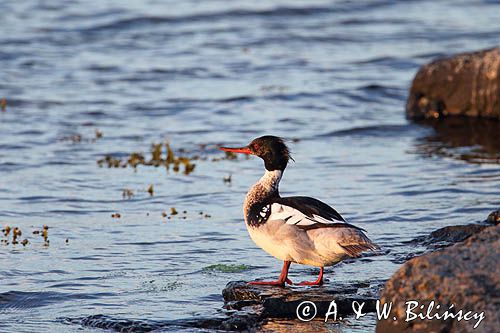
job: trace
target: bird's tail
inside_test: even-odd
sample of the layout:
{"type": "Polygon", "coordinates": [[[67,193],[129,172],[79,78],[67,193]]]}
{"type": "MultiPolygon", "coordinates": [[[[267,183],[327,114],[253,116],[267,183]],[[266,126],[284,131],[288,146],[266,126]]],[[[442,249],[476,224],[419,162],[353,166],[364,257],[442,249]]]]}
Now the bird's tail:
{"type": "Polygon", "coordinates": [[[357,240],[354,242],[347,242],[344,244],[339,244],[346,252],[349,256],[355,258],[360,257],[361,254],[366,251],[376,251],[380,249],[380,247],[374,243],[363,233],[359,230],[358,236],[350,240],[357,240]]]}

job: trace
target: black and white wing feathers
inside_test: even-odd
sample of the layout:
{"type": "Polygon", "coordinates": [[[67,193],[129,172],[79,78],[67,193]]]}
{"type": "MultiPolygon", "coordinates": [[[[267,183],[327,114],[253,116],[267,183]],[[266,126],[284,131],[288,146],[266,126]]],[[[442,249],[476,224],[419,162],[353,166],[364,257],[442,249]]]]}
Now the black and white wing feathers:
{"type": "Polygon", "coordinates": [[[346,222],[344,218],[334,209],[325,203],[314,198],[299,196],[293,197],[275,198],[270,206],[271,209],[266,211],[268,220],[276,220],[280,219],[285,220],[287,224],[291,224],[306,230],[329,227],[352,228],[360,230],[365,230],[346,222]]]}

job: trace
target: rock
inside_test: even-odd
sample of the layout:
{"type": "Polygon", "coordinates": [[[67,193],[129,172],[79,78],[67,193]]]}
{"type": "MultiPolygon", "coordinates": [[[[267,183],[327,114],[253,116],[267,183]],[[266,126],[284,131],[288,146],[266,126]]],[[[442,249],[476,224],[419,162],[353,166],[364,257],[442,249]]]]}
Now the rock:
{"type": "MultiPolygon", "coordinates": [[[[408,242],[409,243],[415,245],[424,245],[428,247],[428,249],[436,249],[446,247],[465,240],[475,234],[480,232],[491,225],[498,225],[500,221],[500,210],[496,210],[489,214],[486,220],[478,224],[473,224],[449,226],[438,229],[425,236],[418,237],[408,242]]],[[[423,252],[419,254],[425,253],[423,252]]]]}
{"type": "MultiPolygon", "coordinates": [[[[432,232],[428,235],[420,236],[404,243],[408,244],[415,248],[412,252],[397,256],[392,260],[394,263],[403,264],[411,259],[436,250],[456,244],[465,240],[488,227],[487,221],[485,221],[480,224],[473,224],[449,226],[438,229],[432,232]],[[425,245],[425,248],[420,247],[425,245]]],[[[492,216],[494,212],[489,215],[492,216]]]]}
{"type": "Polygon", "coordinates": [[[212,318],[192,318],[173,320],[151,320],[131,319],[115,317],[101,314],[97,314],[84,317],[68,318],[59,318],[60,322],[70,325],[78,325],[87,328],[95,328],[119,332],[140,332],[163,331],[202,331],[237,331],[248,330],[256,327],[259,323],[243,316],[228,316],[212,318]]]}
{"type": "Polygon", "coordinates": [[[427,246],[435,249],[449,246],[454,244],[465,240],[475,234],[483,230],[488,227],[488,225],[476,224],[470,224],[464,225],[449,226],[441,228],[432,232],[427,236],[418,237],[410,242],[416,243],[427,246]]]}
{"type": "MultiPolygon", "coordinates": [[[[412,259],[403,265],[391,278],[387,283],[381,297],[382,303],[393,302],[392,310],[388,320],[380,320],[377,324],[377,332],[483,332],[492,332],[497,331],[500,324],[500,316],[496,315],[499,310],[499,301],[500,271],[498,261],[500,250],[500,226],[491,226],[462,242],[450,247],[412,259]],[[434,310],[430,314],[442,314],[454,303],[454,307],[449,311],[456,314],[461,308],[464,312],[471,311],[476,314],[476,318],[467,321],[447,320],[416,320],[405,322],[406,314],[406,308],[405,301],[415,300],[426,307],[421,311],[424,315],[430,301],[434,301],[441,306],[438,311],[434,310]],[[478,314],[484,310],[484,318],[477,328],[472,329],[479,320],[478,314]],[[393,315],[397,320],[392,320],[393,315]]],[[[412,312],[419,313],[418,309],[412,312]]]]}
{"type": "Polygon", "coordinates": [[[462,116],[491,118],[500,120],[500,47],[471,53],[465,53],[442,59],[436,60],[420,68],[414,79],[410,90],[406,108],[406,116],[412,119],[439,118],[447,116],[462,116]]]}
{"type": "Polygon", "coordinates": [[[233,314],[233,318],[240,316],[245,316],[251,320],[250,326],[255,327],[256,322],[265,323],[267,318],[280,318],[297,319],[297,308],[302,302],[307,301],[313,302],[317,310],[316,318],[324,318],[329,309],[331,303],[334,299],[337,305],[337,316],[345,316],[353,314],[353,302],[364,303],[363,313],[374,312],[379,290],[385,281],[380,280],[366,283],[340,284],[312,288],[296,287],[281,287],[248,285],[246,282],[240,281],[229,282],[223,292],[226,310],[236,310],[237,315],[233,314]]]}

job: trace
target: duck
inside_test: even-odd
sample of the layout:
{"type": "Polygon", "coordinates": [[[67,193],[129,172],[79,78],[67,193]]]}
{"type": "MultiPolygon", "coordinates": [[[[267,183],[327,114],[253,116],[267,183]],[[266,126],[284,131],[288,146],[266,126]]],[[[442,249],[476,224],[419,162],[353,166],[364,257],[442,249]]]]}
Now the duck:
{"type": "Polygon", "coordinates": [[[349,223],[333,208],[327,204],[315,198],[304,196],[295,196],[281,197],[279,190],[279,185],[289,161],[293,160],[290,151],[283,138],[266,134],[253,140],[245,147],[220,147],[222,151],[256,156],[264,160],[265,174],[252,186],[246,195],[243,205],[244,220],[249,234],[254,243],[268,253],[283,262],[282,270],[277,280],[269,281],[252,281],[248,284],[282,286],[295,284],[288,278],[290,263],[319,267],[319,275],[315,281],[303,281],[297,285],[319,286],[323,284],[324,267],[332,266],[348,258],[358,258],[364,251],[376,251],[379,247],[365,235],[366,230],[349,223]]]}

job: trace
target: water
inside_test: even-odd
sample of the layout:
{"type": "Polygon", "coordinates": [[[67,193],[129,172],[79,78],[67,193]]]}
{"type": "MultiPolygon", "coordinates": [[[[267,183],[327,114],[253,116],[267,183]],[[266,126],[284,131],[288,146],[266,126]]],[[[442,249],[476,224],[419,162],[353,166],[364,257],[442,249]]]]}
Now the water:
{"type": "MultiPolygon", "coordinates": [[[[49,1],[1,1],[0,97],[8,99],[6,111],[0,113],[0,225],[20,228],[30,245],[0,244],[0,331],[5,332],[78,332],[82,326],[70,320],[98,314],[114,320],[142,320],[144,324],[190,318],[223,316],[221,290],[229,280],[276,277],[281,264],[256,247],[248,237],[240,210],[246,190],[263,173],[260,159],[211,161],[224,155],[216,149],[216,144],[241,145],[264,133],[290,137],[295,160],[287,170],[280,189],[284,195],[311,195],[332,204],[350,221],[368,230],[369,236],[386,250],[388,254],[327,269],[329,283],[387,278],[400,266],[397,262],[411,251],[403,242],[443,226],[480,221],[499,206],[500,185],[498,125],[473,122],[452,127],[446,124],[414,124],[404,119],[404,105],[411,80],[419,66],[441,55],[496,46],[500,36],[499,4],[494,1],[410,1],[402,3],[389,1],[326,2],[322,1],[230,1],[49,1]],[[175,153],[204,156],[189,175],[150,166],[134,168],[99,168],[96,162],[108,154],[123,158],[136,151],[149,154],[151,144],[169,140],[175,153]],[[49,245],[31,231],[39,230],[47,224],[49,245]],[[173,206],[180,213],[170,218],[161,216],[173,206]],[[121,197],[125,187],[135,193],[130,199],[121,197]],[[154,185],[154,196],[147,192],[148,185],[154,185]],[[104,135],[96,140],[96,129],[104,135]],[[222,181],[231,174],[231,183],[222,181]]],[[[346,332],[371,330],[376,320],[372,317],[328,328],[346,332]]],[[[292,264],[292,279],[311,278],[315,270],[292,264]]],[[[166,325],[162,330],[179,330],[166,325]]],[[[100,330],[87,326],[84,331],[100,330]]]]}

